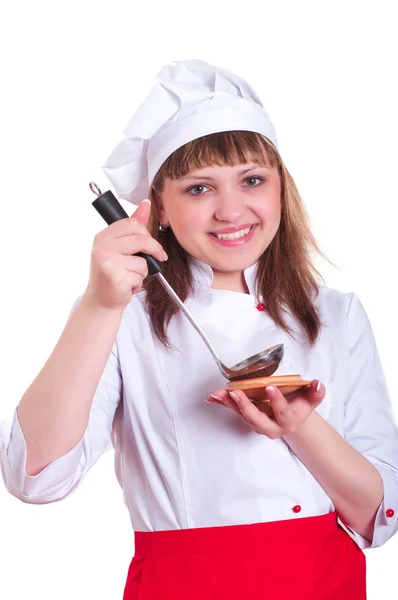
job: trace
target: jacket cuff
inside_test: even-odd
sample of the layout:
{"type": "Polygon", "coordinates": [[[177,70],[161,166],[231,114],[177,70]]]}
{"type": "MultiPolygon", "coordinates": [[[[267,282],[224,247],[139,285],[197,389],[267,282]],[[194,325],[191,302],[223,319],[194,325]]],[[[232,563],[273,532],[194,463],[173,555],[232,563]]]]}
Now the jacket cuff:
{"type": "Polygon", "coordinates": [[[39,473],[33,476],[27,475],[26,470],[27,449],[24,436],[18,418],[17,411],[15,411],[9,435],[8,441],[1,450],[5,455],[2,461],[4,470],[3,474],[8,491],[21,500],[38,503],[55,501],[65,497],[76,487],[76,482],[80,479],[83,468],[84,445],[82,440],[66,454],[52,462],[39,473]]]}
{"type": "Polygon", "coordinates": [[[365,550],[371,548],[379,547],[386,543],[398,530],[398,474],[394,472],[389,468],[379,463],[370,460],[375,467],[379,472],[383,480],[384,490],[384,494],[383,499],[377,511],[373,532],[373,537],[371,542],[350,528],[347,528],[351,531],[353,538],[361,549],[365,550]]]}

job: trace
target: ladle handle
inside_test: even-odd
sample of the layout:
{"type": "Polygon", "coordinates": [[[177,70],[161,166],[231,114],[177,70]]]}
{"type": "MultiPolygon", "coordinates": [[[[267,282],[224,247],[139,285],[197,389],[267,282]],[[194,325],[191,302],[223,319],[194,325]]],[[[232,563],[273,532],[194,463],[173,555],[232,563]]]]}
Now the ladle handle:
{"type": "MultiPolygon", "coordinates": [[[[100,195],[92,204],[94,207],[104,219],[108,225],[109,225],[118,220],[125,218],[129,218],[129,216],[118,201],[112,192],[110,190],[100,195]]],[[[162,271],[162,264],[150,255],[140,252],[138,252],[133,255],[142,257],[147,261],[148,269],[148,275],[152,277],[152,276],[156,275],[162,271]]]]}

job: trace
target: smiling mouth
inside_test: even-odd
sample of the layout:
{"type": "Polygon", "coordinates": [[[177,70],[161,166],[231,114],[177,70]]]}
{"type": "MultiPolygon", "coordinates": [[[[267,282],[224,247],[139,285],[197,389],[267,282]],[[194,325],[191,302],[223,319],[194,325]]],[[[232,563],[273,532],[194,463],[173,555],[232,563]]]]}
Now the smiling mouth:
{"type": "Polygon", "coordinates": [[[257,224],[254,224],[249,227],[235,232],[229,233],[211,233],[209,234],[216,238],[222,240],[235,240],[240,239],[244,237],[250,233],[256,225],[257,224]]]}

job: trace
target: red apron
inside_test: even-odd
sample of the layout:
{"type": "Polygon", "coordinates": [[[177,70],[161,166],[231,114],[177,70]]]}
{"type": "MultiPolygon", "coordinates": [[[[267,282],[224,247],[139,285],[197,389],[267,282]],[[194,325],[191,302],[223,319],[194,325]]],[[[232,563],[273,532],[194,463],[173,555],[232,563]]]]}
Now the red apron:
{"type": "Polygon", "coordinates": [[[366,600],[366,565],[364,553],[344,530],[337,524],[336,512],[321,516],[257,524],[154,532],[135,532],[135,555],[130,566],[124,594],[124,600],[352,600],[366,600]]]}

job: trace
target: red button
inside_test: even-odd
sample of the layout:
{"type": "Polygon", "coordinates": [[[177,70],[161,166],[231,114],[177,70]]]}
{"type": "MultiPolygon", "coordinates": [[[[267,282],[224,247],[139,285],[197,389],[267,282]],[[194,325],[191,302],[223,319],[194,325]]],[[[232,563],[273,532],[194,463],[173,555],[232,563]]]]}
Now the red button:
{"type": "Polygon", "coordinates": [[[299,513],[301,510],[301,506],[299,505],[297,505],[293,507],[293,512],[295,513],[299,513]]]}
{"type": "Polygon", "coordinates": [[[257,310],[261,312],[265,311],[265,304],[261,303],[259,303],[256,308],[257,308],[257,310]]]}
{"type": "Polygon", "coordinates": [[[395,513],[393,509],[387,509],[386,512],[387,517],[393,517],[395,513]]]}

